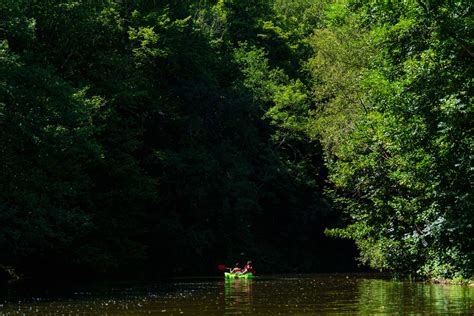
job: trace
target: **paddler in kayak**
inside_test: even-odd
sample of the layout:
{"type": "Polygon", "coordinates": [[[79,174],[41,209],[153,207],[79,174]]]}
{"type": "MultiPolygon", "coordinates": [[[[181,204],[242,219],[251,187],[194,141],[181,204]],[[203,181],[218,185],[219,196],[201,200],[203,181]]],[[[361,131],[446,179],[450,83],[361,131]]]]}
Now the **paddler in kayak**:
{"type": "Polygon", "coordinates": [[[233,268],[229,271],[232,273],[238,273],[240,274],[242,270],[239,265],[239,263],[236,263],[234,268],[233,268]]]}
{"type": "Polygon", "coordinates": [[[250,261],[249,261],[247,263],[241,271],[242,274],[251,273],[255,275],[256,273],[252,266],[252,262],[250,261]]]}

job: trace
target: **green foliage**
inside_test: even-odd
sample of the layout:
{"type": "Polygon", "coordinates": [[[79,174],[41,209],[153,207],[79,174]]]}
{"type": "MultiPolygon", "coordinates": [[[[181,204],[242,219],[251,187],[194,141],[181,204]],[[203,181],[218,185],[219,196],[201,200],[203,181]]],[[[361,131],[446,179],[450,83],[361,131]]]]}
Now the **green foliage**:
{"type": "MultiPolygon", "coordinates": [[[[328,41],[315,37],[315,56],[308,65],[314,79],[318,93],[327,92],[318,98],[322,115],[315,119],[315,135],[321,135],[326,151],[335,201],[345,210],[353,222],[344,229],[331,230],[330,234],[355,240],[361,252],[361,261],[375,268],[395,271],[399,273],[444,278],[471,277],[474,257],[472,236],[474,219],[472,215],[472,158],[473,130],[468,121],[472,119],[472,56],[465,40],[452,33],[451,27],[468,29],[472,18],[464,3],[385,2],[369,3],[352,1],[343,15],[345,19],[316,32],[320,34],[344,34],[343,49],[333,45],[339,41],[328,41]],[[357,99],[365,110],[357,111],[357,99]],[[339,129],[335,127],[326,132],[326,126],[344,126],[339,129]],[[352,85],[344,84],[345,78],[351,78],[352,85]],[[350,51],[358,63],[351,63],[350,51]],[[341,61],[348,62],[350,66],[341,66],[341,61]],[[321,69],[337,69],[326,73],[321,69]],[[330,52],[320,58],[321,52],[330,52]]],[[[330,11],[329,18],[333,20],[334,13],[330,11]]]]}
{"type": "Polygon", "coordinates": [[[472,116],[473,50],[472,5],[466,1],[312,1],[308,0],[128,1],[4,1],[0,2],[0,164],[0,249],[0,263],[34,274],[44,270],[118,273],[139,270],[159,274],[204,272],[221,262],[252,257],[281,270],[319,271],[338,262],[336,242],[322,235],[325,227],[341,225],[327,233],[354,240],[360,251],[360,260],[371,267],[406,274],[448,278],[470,278],[473,274],[472,155],[473,143],[472,116]],[[325,190],[333,205],[322,195],[325,190]]]}
{"type": "Polygon", "coordinates": [[[279,270],[308,271],[325,265],[316,256],[325,250],[322,222],[334,220],[322,195],[324,173],[319,142],[310,140],[306,135],[309,98],[303,78],[298,78],[300,62],[310,51],[303,39],[313,31],[311,23],[319,21],[321,6],[305,1],[104,1],[94,2],[53,0],[44,2],[20,1],[2,1],[0,105],[1,143],[0,220],[7,224],[0,226],[0,262],[32,275],[76,272],[113,273],[142,271],[155,274],[198,273],[212,269],[218,263],[254,258],[279,270]],[[307,263],[301,262],[300,257],[315,259],[307,263]],[[304,15],[304,21],[298,22],[299,14],[304,15]]]}
{"type": "Polygon", "coordinates": [[[370,34],[360,27],[352,16],[345,17],[346,22],[342,25],[330,26],[316,30],[309,42],[312,46],[315,53],[308,61],[305,67],[311,75],[312,95],[315,101],[321,105],[311,110],[310,114],[316,123],[311,125],[308,131],[313,137],[319,137],[330,160],[332,154],[338,149],[347,136],[353,129],[356,121],[368,112],[369,107],[365,94],[361,91],[361,87],[364,83],[363,75],[367,70],[375,52],[370,34]]]}
{"type": "Polygon", "coordinates": [[[77,91],[48,69],[23,64],[18,56],[9,49],[7,41],[0,43],[0,71],[2,75],[0,87],[0,119],[1,131],[0,138],[1,148],[0,160],[2,168],[0,184],[1,190],[0,198],[2,227],[0,234],[0,247],[3,249],[0,260],[14,264],[23,264],[22,260],[31,255],[42,261],[47,254],[57,256],[61,250],[71,247],[75,250],[68,253],[63,260],[80,260],[78,241],[90,232],[94,227],[91,216],[85,211],[90,201],[90,193],[91,183],[86,171],[87,166],[97,159],[100,153],[100,146],[94,141],[90,139],[95,129],[92,123],[93,107],[82,91],[77,91]]]}

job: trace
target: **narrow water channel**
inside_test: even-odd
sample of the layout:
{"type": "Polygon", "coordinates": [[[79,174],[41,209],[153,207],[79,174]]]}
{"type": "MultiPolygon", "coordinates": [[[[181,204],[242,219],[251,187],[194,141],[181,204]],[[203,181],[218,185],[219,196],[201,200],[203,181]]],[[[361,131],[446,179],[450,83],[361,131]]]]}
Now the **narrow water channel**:
{"type": "Polygon", "coordinates": [[[80,287],[65,289],[20,291],[11,289],[3,292],[0,301],[0,315],[89,315],[93,314],[110,315],[147,315],[152,314],[175,315],[286,315],[351,314],[474,314],[474,288],[458,286],[451,286],[395,281],[371,275],[349,274],[326,274],[324,275],[300,275],[262,276],[252,280],[225,280],[221,278],[201,278],[172,280],[155,284],[113,285],[86,287],[80,287]]]}

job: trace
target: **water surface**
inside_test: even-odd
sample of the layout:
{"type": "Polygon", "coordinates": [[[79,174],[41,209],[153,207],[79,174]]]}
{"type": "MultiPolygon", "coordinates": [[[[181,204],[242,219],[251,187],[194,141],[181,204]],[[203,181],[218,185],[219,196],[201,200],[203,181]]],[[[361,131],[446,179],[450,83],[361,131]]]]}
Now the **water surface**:
{"type": "Polygon", "coordinates": [[[147,315],[151,314],[174,315],[235,315],[239,314],[270,315],[361,314],[474,314],[474,288],[394,281],[371,275],[342,274],[334,275],[302,275],[262,276],[252,280],[226,281],[222,278],[205,278],[179,279],[155,284],[109,285],[64,289],[23,291],[11,290],[3,293],[0,302],[0,315],[88,315],[92,314],[113,315],[147,315]]]}

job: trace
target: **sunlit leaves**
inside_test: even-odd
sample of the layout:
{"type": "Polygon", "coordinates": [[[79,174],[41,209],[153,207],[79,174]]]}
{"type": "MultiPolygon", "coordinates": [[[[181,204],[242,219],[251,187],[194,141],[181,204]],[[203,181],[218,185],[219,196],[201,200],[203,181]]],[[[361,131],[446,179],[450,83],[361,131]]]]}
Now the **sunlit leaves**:
{"type": "MultiPolygon", "coordinates": [[[[452,4],[432,4],[419,6],[414,3],[373,2],[369,5],[352,0],[350,13],[335,15],[346,17],[338,20],[339,28],[330,27],[316,32],[334,40],[326,41],[314,38],[315,55],[308,65],[312,72],[321,107],[321,115],[315,119],[316,129],[325,141],[329,159],[330,179],[335,186],[336,201],[345,208],[355,223],[342,230],[334,230],[333,234],[354,239],[361,250],[361,260],[374,267],[427,276],[453,277],[458,276],[471,277],[473,255],[471,247],[473,240],[464,235],[473,228],[466,223],[472,222],[472,198],[469,166],[473,158],[468,154],[472,149],[472,128],[467,122],[472,115],[472,101],[466,95],[472,88],[472,80],[467,71],[472,65],[458,48],[459,43],[441,35],[448,27],[443,25],[449,20],[458,25],[466,21],[461,8],[452,4]],[[350,61],[351,51],[356,56],[361,56],[356,48],[360,34],[352,35],[349,16],[365,28],[366,42],[372,45],[367,58],[357,58],[361,66],[354,62],[350,68],[340,61],[350,61]],[[347,108],[356,109],[356,98],[342,98],[347,95],[360,96],[366,113],[355,117],[347,108]],[[325,134],[324,126],[344,126],[325,134]],[[450,9],[460,10],[457,19],[447,13],[450,9]],[[347,78],[351,78],[352,85],[342,84],[347,78]],[[441,258],[435,256],[437,252],[446,253],[441,258]],[[333,67],[335,71],[323,72],[333,67]]],[[[328,19],[335,20],[333,9],[328,11],[328,19]]]]}

